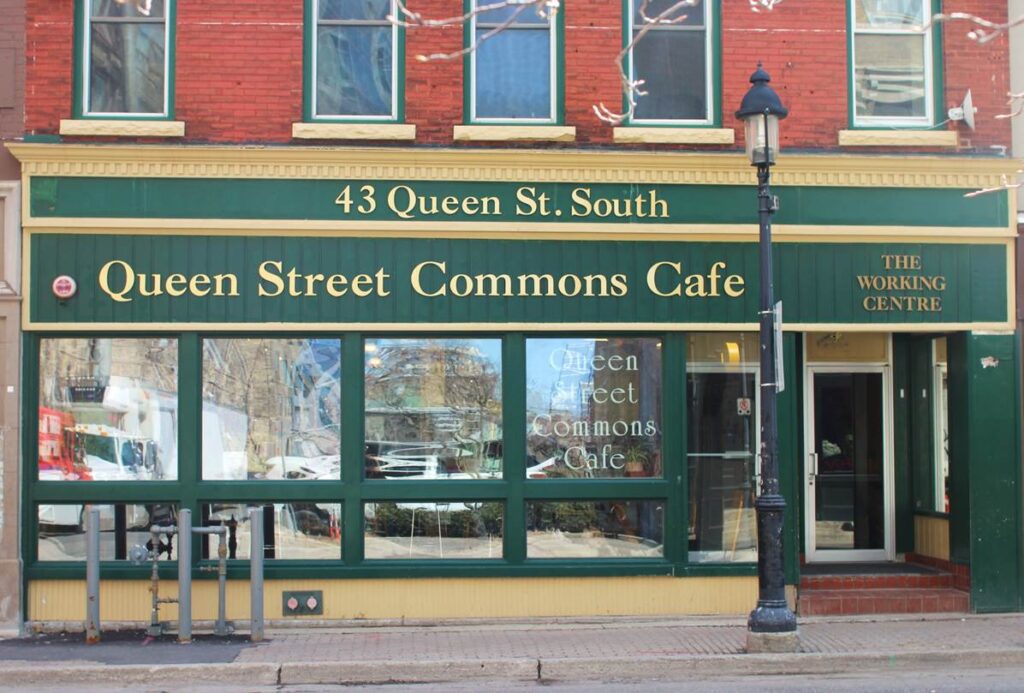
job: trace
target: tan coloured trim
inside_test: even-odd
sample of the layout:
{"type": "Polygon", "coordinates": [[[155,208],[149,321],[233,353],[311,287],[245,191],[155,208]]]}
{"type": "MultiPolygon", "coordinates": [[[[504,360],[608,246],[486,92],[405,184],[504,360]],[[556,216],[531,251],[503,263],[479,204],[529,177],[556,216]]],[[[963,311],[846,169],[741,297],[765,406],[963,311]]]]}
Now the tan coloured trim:
{"type": "Polygon", "coordinates": [[[572,142],[576,140],[576,128],[572,126],[521,125],[458,125],[453,127],[453,140],[458,141],[539,141],[572,142]]]}
{"type": "Polygon", "coordinates": [[[683,128],[661,127],[615,127],[613,131],[614,142],[624,144],[631,143],[712,144],[735,144],[735,131],[728,128],[683,128]]]}
{"type": "MultiPolygon", "coordinates": [[[[156,145],[6,143],[7,148],[23,163],[23,174],[55,176],[352,179],[539,182],[741,185],[755,185],[755,173],[741,152],[665,152],[510,149],[460,149],[341,147],[259,147],[191,145],[187,147],[156,145]]],[[[960,156],[872,156],[852,154],[795,154],[784,156],[773,170],[773,182],[779,185],[869,187],[960,188],[972,189],[1001,186],[1003,175],[1013,175],[1021,164],[1015,160],[960,156]]]]}
{"type": "Polygon", "coordinates": [[[296,139],[369,140],[382,140],[399,141],[414,140],[416,136],[416,126],[412,124],[382,123],[314,123],[298,122],[292,124],[292,137],[296,139]]]}
{"type": "Polygon", "coordinates": [[[953,130],[840,130],[838,140],[839,146],[934,147],[956,147],[958,143],[958,133],[953,130]]]}
{"type": "Polygon", "coordinates": [[[129,120],[75,120],[61,119],[58,133],[62,135],[93,136],[114,136],[137,137],[145,136],[162,137],[183,137],[185,133],[185,121],[129,120]]]}
{"type": "MultiPolygon", "coordinates": [[[[212,235],[347,236],[432,237],[490,239],[542,238],[556,240],[608,240],[709,241],[732,242],[757,239],[758,229],[756,225],[708,224],[609,224],[544,222],[540,223],[433,221],[402,221],[181,219],[28,217],[23,220],[23,227],[35,233],[87,233],[99,230],[110,233],[148,233],[194,235],[212,235]]],[[[773,225],[772,235],[775,242],[810,242],[821,243],[921,241],[926,238],[929,243],[1002,243],[1017,236],[1012,229],[988,227],[937,227],[773,225]]]]}

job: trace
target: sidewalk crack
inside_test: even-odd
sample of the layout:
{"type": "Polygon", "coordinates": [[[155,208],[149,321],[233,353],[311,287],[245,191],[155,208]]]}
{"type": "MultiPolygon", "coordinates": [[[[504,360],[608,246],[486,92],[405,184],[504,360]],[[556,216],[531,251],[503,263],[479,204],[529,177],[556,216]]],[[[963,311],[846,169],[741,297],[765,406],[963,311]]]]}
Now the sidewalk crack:
{"type": "Polygon", "coordinates": [[[542,662],[540,658],[538,658],[537,661],[537,679],[538,681],[542,680],[542,662]]]}

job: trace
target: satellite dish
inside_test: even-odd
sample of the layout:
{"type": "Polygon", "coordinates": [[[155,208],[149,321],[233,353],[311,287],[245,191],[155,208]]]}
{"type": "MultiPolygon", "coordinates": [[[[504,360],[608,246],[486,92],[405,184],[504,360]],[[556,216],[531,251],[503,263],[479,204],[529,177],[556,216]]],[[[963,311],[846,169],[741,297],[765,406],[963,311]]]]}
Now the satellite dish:
{"type": "Polygon", "coordinates": [[[975,130],[975,121],[974,116],[978,109],[973,106],[972,92],[968,89],[960,107],[952,108],[948,110],[948,116],[951,121],[963,121],[969,129],[975,130]]]}

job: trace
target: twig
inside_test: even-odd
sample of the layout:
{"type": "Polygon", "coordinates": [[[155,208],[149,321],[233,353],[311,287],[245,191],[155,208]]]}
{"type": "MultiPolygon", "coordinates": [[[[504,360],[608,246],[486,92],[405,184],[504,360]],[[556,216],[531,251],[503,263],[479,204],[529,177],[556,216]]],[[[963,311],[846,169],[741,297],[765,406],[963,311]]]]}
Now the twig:
{"type": "Polygon", "coordinates": [[[1024,24],[1024,15],[1004,22],[994,22],[973,14],[964,12],[954,12],[950,13],[942,13],[934,15],[924,28],[930,27],[933,23],[957,21],[967,21],[976,27],[967,33],[968,38],[982,44],[989,42],[1006,33],[1010,29],[1024,24]]]}
{"type": "MultiPolygon", "coordinates": [[[[1001,176],[1001,185],[977,190],[964,194],[964,198],[971,198],[987,194],[1020,188],[1024,186],[1024,182],[1019,182],[1011,183],[1009,177],[1005,174],[1001,176]]],[[[1017,170],[1017,175],[1024,175],[1024,169],[1017,170]]]]}

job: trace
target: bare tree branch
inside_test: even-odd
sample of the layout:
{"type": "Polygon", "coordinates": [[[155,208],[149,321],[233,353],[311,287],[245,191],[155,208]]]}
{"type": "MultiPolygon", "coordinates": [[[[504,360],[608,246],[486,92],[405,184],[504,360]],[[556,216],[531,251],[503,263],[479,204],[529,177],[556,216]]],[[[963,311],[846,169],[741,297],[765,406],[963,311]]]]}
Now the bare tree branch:
{"type": "MultiPolygon", "coordinates": [[[[1005,174],[1001,176],[1001,185],[977,190],[964,194],[964,198],[970,198],[977,197],[982,195],[1020,188],[1024,186],[1024,182],[1010,182],[1010,177],[1005,174]]],[[[1024,174],[1024,169],[1021,169],[1016,172],[1017,176],[1024,174]]]]}
{"type": "Polygon", "coordinates": [[[989,42],[1008,32],[1012,28],[1024,25],[1024,15],[1004,22],[995,22],[970,13],[961,12],[943,13],[934,15],[928,23],[926,28],[935,23],[957,21],[966,21],[975,26],[967,33],[967,37],[981,44],[989,42]]]}

